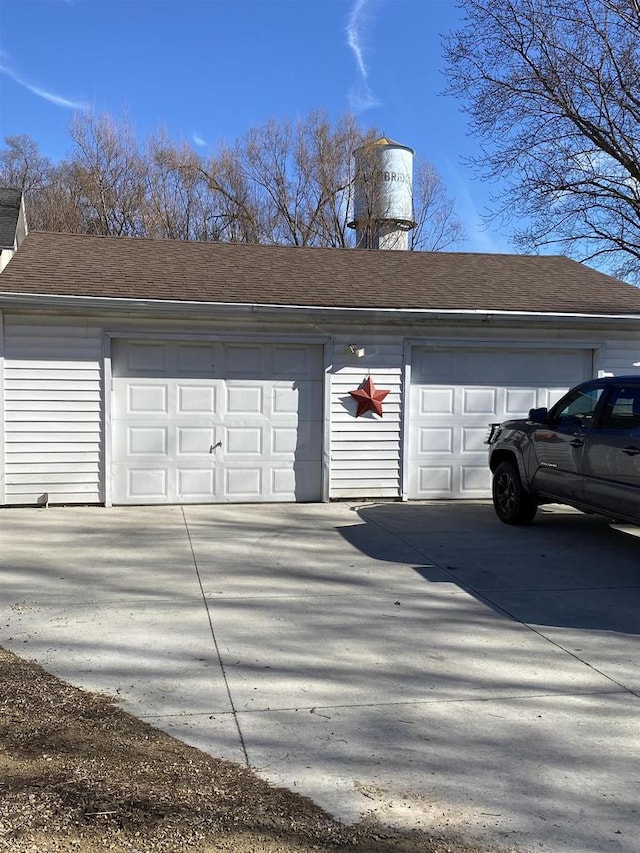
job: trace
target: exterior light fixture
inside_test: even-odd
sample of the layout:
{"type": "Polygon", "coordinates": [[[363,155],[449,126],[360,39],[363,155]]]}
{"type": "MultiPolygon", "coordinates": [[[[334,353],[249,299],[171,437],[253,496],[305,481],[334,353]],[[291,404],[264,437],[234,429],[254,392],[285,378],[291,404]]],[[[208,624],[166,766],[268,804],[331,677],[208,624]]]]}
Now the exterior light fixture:
{"type": "Polygon", "coordinates": [[[365,354],[365,350],[363,347],[359,347],[353,344],[349,344],[345,350],[345,354],[355,356],[359,358],[363,357],[365,354]]]}

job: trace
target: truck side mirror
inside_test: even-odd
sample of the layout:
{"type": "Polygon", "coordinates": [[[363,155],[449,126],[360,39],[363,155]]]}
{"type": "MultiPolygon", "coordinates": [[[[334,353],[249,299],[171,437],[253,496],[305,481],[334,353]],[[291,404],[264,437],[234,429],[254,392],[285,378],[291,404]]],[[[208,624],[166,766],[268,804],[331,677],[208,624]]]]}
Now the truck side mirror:
{"type": "Polygon", "coordinates": [[[534,408],[529,411],[528,420],[537,423],[543,424],[547,423],[548,419],[548,410],[545,406],[540,408],[534,408]]]}

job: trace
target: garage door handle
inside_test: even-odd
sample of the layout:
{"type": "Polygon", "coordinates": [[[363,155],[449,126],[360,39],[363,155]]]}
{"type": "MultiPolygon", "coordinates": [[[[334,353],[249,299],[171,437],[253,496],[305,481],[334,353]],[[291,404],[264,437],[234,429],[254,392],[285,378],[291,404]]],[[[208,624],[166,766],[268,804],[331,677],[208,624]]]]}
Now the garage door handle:
{"type": "Polygon", "coordinates": [[[222,447],[222,441],[218,441],[218,442],[210,447],[210,453],[213,453],[216,448],[221,447],[222,447]]]}
{"type": "Polygon", "coordinates": [[[634,456],[640,454],[640,449],[636,446],[629,446],[625,448],[624,447],[623,451],[626,455],[630,456],[634,456]]]}
{"type": "Polygon", "coordinates": [[[584,446],[584,440],[577,438],[573,440],[570,443],[571,446],[577,448],[584,446]]]}

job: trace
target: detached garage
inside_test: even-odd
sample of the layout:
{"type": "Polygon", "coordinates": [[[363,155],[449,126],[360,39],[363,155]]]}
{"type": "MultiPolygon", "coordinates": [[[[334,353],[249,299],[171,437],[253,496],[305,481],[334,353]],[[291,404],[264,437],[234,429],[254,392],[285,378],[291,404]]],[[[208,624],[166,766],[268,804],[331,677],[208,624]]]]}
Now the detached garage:
{"type": "Polygon", "coordinates": [[[490,422],[524,415],[531,407],[551,404],[572,385],[591,376],[639,372],[640,291],[566,258],[305,248],[129,239],[30,232],[0,277],[0,505],[63,503],[136,504],[296,501],[316,501],[345,498],[430,499],[485,498],[490,492],[484,439],[490,422]]]}

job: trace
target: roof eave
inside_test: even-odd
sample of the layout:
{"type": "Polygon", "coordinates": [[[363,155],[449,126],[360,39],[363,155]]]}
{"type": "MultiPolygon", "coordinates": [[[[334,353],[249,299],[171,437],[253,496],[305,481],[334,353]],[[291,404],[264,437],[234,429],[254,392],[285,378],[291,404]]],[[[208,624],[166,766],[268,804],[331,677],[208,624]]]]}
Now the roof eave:
{"type": "Polygon", "coordinates": [[[640,320],[640,313],[558,312],[511,310],[484,308],[467,309],[453,308],[399,308],[340,306],[248,303],[236,303],[108,297],[12,292],[0,292],[0,306],[79,309],[92,310],[113,310],[129,312],[147,311],[157,314],[201,315],[206,314],[226,315],[254,313],[274,314],[307,312],[312,313],[329,313],[334,316],[365,315],[373,317],[416,319],[420,316],[451,319],[458,317],[482,319],[501,318],[554,320],[558,319],[579,321],[587,319],[610,320],[640,320]]]}

